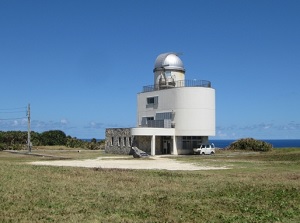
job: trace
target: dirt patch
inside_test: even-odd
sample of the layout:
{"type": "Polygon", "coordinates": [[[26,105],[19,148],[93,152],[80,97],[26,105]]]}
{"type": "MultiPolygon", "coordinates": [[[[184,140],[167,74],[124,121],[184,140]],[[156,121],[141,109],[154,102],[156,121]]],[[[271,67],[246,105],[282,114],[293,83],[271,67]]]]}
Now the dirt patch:
{"type": "Polygon", "coordinates": [[[200,166],[195,164],[177,161],[172,159],[164,158],[158,156],[154,156],[149,159],[127,159],[130,157],[100,157],[96,159],[78,160],[67,160],[45,161],[39,161],[31,162],[31,164],[36,165],[59,166],[83,167],[92,168],[106,168],[127,169],[151,169],[174,170],[186,170],[190,171],[199,170],[208,170],[225,169],[229,169],[226,167],[200,166]]]}

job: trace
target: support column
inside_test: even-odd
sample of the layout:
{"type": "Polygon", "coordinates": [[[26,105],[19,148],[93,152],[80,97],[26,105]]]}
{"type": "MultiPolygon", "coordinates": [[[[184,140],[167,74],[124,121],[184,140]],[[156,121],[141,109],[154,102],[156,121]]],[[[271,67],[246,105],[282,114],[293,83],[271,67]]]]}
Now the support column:
{"type": "Polygon", "coordinates": [[[173,139],[173,155],[178,155],[177,146],[177,142],[175,134],[173,137],[172,135],[173,139]]]}
{"type": "Polygon", "coordinates": [[[151,155],[154,156],[155,154],[155,143],[156,145],[155,139],[155,135],[152,135],[151,144],[151,155]]]}

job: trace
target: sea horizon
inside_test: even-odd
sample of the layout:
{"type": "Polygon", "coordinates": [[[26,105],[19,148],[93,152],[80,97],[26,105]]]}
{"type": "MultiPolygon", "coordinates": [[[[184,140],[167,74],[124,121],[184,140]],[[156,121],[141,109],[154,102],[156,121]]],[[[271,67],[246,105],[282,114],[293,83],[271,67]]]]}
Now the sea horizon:
{"type": "MultiPolygon", "coordinates": [[[[256,139],[259,140],[272,144],[274,148],[300,148],[300,139],[256,139]]],[[[214,144],[217,148],[224,148],[228,146],[232,143],[240,139],[210,139],[209,142],[214,144]]],[[[81,140],[87,141],[91,141],[91,139],[82,138],[81,140]]],[[[95,139],[98,141],[104,140],[106,139],[95,139]]]]}
{"type": "MultiPolygon", "coordinates": [[[[273,148],[300,148],[300,139],[256,139],[272,144],[273,146],[273,148]]],[[[232,143],[240,139],[212,139],[211,138],[210,143],[214,143],[217,148],[224,148],[228,146],[232,143]]]]}

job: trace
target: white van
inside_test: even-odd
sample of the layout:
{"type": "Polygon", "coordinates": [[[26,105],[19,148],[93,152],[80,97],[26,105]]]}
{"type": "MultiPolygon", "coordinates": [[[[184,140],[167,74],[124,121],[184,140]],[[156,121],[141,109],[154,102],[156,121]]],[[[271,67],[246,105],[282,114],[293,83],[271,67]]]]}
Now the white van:
{"type": "Polygon", "coordinates": [[[201,144],[199,148],[195,148],[193,149],[194,153],[195,154],[199,154],[206,155],[215,154],[215,147],[213,143],[209,144],[201,144]]]}

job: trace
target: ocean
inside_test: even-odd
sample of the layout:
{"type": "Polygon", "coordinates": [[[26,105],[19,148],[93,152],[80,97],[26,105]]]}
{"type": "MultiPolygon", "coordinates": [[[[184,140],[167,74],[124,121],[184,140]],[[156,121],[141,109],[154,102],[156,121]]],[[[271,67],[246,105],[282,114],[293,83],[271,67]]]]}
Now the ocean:
{"type": "MultiPolygon", "coordinates": [[[[261,139],[261,141],[264,141],[273,145],[274,148],[287,148],[295,147],[300,148],[300,139],[261,139]]],[[[233,142],[237,140],[210,140],[211,143],[214,143],[215,146],[219,148],[224,148],[228,146],[233,142]]]]}
{"type": "MultiPolygon", "coordinates": [[[[300,148],[300,139],[260,139],[273,145],[274,148],[290,148],[295,147],[300,148]]],[[[210,143],[214,143],[214,145],[218,148],[224,148],[228,146],[233,142],[237,140],[210,140],[209,139],[210,143]]],[[[90,139],[80,139],[88,142],[92,140],[90,139]]],[[[102,139],[97,139],[97,141],[100,141],[102,139]]]]}

